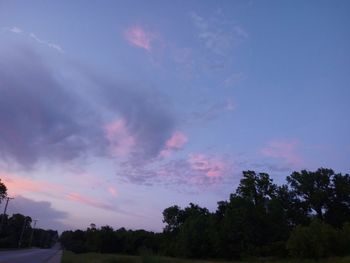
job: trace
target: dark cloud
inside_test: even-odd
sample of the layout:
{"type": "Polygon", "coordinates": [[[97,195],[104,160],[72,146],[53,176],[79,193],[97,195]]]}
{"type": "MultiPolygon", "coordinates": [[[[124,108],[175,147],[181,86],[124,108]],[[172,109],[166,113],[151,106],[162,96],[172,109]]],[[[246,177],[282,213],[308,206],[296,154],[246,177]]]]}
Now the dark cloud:
{"type": "Polygon", "coordinates": [[[142,92],[137,88],[119,84],[90,71],[81,71],[81,77],[90,87],[84,89],[73,85],[74,81],[65,79],[44,62],[46,61],[28,45],[23,44],[8,48],[0,47],[0,158],[13,160],[23,166],[29,167],[40,160],[61,161],[69,160],[90,154],[103,155],[107,154],[108,141],[105,137],[104,125],[112,119],[105,118],[105,115],[122,117],[125,121],[129,131],[137,141],[136,150],[132,154],[132,160],[143,161],[158,155],[165,142],[170,136],[174,127],[174,121],[170,113],[161,104],[158,93],[142,92]],[[87,99],[93,97],[93,101],[87,99]]]}
{"type": "Polygon", "coordinates": [[[36,52],[25,46],[18,46],[7,52],[0,49],[0,147],[2,157],[13,159],[22,165],[29,166],[33,164],[41,158],[69,160],[80,155],[88,149],[91,143],[92,130],[87,129],[89,121],[92,121],[87,113],[88,109],[78,102],[78,98],[63,87],[56,79],[53,73],[36,52]]]}
{"type": "Polygon", "coordinates": [[[37,201],[21,196],[17,196],[9,203],[8,210],[7,214],[11,215],[12,214],[19,213],[24,215],[29,216],[34,220],[38,220],[37,227],[45,229],[49,229],[58,230],[60,233],[68,227],[59,221],[68,217],[68,214],[65,212],[57,210],[53,208],[50,202],[44,201],[37,201]]]}

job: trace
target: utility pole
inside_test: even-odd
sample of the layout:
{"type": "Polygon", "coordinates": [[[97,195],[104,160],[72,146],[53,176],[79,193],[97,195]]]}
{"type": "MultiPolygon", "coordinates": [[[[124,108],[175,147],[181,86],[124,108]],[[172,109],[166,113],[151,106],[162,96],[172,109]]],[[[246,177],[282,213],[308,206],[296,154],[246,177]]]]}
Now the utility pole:
{"type": "Polygon", "coordinates": [[[0,230],[1,231],[2,231],[5,219],[7,209],[9,201],[15,198],[7,197],[6,200],[6,202],[4,210],[1,221],[0,230]]]}
{"type": "Polygon", "coordinates": [[[22,244],[22,241],[26,226],[27,220],[27,216],[26,218],[25,216],[23,225],[22,230],[18,244],[18,248],[20,248],[22,244]]]}
{"type": "Polygon", "coordinates": [[[35,230],[36,224],[38,220],[33,220],[34,222],[31,235],[30,240],[29,247],[33,246],[32,245],[32,243],[33,235],[35,230]]]}

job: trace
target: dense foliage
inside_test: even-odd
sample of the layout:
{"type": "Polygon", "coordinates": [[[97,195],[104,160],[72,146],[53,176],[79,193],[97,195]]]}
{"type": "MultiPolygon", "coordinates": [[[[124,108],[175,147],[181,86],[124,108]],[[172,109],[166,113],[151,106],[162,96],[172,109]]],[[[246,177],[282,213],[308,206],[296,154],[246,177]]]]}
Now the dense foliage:
{"type": "Polygon", "coordinates": [[[350,254],[350,216],[350,175],[336,174],[333,170],[321,168],[314,172],[307,171],[295,172],[288,176],[285,185],[279,186],[275,184],[268,174],[251,171],[245,171],[238,187],[227,201],[219,201],[216,212],[211,212],[207,209],[191,203],[183,209],[175,205],[165,209],[163,215],[165,226],[163,233],[155,233],[142,230],[133,231],[122,228],[115,231],[108,225],[98,229],[93,225],[85,231],[66,231],[61,236],[61,241],[64,247],[75,252],[94,251],[92,252],[136,254],[142,251],[149,251],[160,254],[193,258],[219,258],[236,259],[245,256],[292,256],[306,258],[316,258],[350,254]]]}
{"type": "MultiPolygon", "coordinates": [[[[16,248],[35,247],[48,248],[52,247],[54,243],[58,240],[58,235],[57,231],[51,230],[46,230],[37,228],[35,229],[31,227],[32,220],[31,217],[20,214],[14,214],[10,217],[7,215],[2,214],[0,217],[0,248],[16,248]]],[[[5,185],[0,181],[0,204],[7,196],[7,189],[5,185]]]]}
{"type": "Polygon", "coordinates": [[[77,253],[90,252],[113,253],[132,254],[132,255],[140,253],[143,251],[152,251],[155,253],[159,253],[159,244],[161,244],[161,235],[143,230],[138,230],[134,231],[121,228],[115,231],[109,226],[104,226],[97,230],[92,223],[92,226],[85,231],[80,230],[63,232],[60,238],[61,244],[67,249],[77,253]]]}

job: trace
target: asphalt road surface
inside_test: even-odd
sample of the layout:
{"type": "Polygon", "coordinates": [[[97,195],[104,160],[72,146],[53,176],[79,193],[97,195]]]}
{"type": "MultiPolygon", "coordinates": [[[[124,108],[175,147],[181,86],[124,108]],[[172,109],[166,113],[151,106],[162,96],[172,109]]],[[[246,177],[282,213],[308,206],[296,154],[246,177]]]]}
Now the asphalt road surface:
{"type": "Polygon", "coordinates": [[[40,249],[36,248],[30,249],[15,250],[9,251],[0,251],[0,263],[50,263],[48,262],[60,263],[60,251],[58,246],[53,247],[55,248],[47,249],[40,249]]]}

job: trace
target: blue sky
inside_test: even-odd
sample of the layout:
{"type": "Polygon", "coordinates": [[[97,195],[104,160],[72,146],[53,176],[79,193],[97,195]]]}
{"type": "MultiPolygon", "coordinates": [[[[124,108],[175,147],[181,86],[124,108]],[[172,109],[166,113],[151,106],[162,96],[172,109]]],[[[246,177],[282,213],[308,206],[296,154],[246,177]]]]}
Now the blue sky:
{"type": "Polygon", "coordinates": [[[9,207],[11,212],[23,212],[37,219],[42,227],[57,227],[61,230],[87,227],[90,223],[158,231],[163,228],[161,211],[174,204],[184,206],[192,201],[215,211],[217,201],[226,199],[235,190],[243,170],[249,169],[269,173],[279,185],[293,170],[327,168],[349,174],[350,134],[349,114],[350,82],[350,22],[348,1],[146,1],[0,1],[0,177],[15,198],[9,207]]]}

